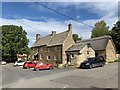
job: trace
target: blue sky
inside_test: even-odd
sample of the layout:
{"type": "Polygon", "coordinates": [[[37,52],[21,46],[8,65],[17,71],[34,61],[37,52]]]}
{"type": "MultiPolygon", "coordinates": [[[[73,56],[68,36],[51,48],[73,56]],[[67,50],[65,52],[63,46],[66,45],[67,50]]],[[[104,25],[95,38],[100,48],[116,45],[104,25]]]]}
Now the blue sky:
{"type": "MultiPolygon", "coordinates": [[[[39,5],[33,2],[13,2],[9,3],[5,2],[1,5],[3,5],[2,10],[3,8],[3,12],[7,12],[10,15],[15,17],[19,19],[25,19],[25,18],[27,19],[41,21],[42,19],[40,17],[54,18],[61,21],[65,20],[69,20],[70,19],[58,14],[50,10],[45,8],[45,7],[39,5]]],[[[100,18],[100,15],[94,12],[91,12],[87,7],[85,8],[80,8],[78,9],[74,6],[76,5],[71,5],[64,8],[65,7],[61,7],[61,6],[63,3],[61,2],[57,3],[59,2],[52,3],[54,2],[47,2],[49,3],[45,2],[46,3],[42,2],[39,4],[42,4],[46,6],[50,7],[50,8],[60,12],[66,15],[75,19],[79,19],[80,17],[80,20],[92,19],[96,19],[100,18]],[[52,7],[52,4],[55,5],[56,8],[52,7]]],[[[78,5],[81,6],[81,5],[83,6],[87,4],[88,4],[90,3],[81,2],[83,3],[78,2],[78,5]]],[[[8,18],[4,16],[2,16],[5,18],[8,18]]],[[[63,2],[66,3],[67,5],[67,2],[63,2]]]]}
{"type": "Polygon", "coordinates": [[[30,40],[29,44],[30,48],[35,41],[35,34],[40,33],[42,38],[42,36],[52,33],[50,32],[53,31],[57,31],[57,33],[59,33],[67,30],[67,25],[70,23],[72,23],[73,29],[73,33],[76,33],[84,39],[86,39],[90,38],[92,28],[89,26],[94,26],[95,23],[101,20],[105,20],[108,25],[111,28],[113,25],[117,20],[118,6],[117,8],[118,3],[116,2],[39,2],[39,3],[63,14],[67,16],[77,20],[81,22],[85,23],[88,25],[84,25],[73,20],[57,13],[50,10],[44,7],[33,2],[3,2],[2,5],[2,18],[1,16],[2,24],[0,25],[16,25],[21,26],[26,30],[28,39],[30,40]],[[6,14],[8,15],[5,15],[6,14]]]}

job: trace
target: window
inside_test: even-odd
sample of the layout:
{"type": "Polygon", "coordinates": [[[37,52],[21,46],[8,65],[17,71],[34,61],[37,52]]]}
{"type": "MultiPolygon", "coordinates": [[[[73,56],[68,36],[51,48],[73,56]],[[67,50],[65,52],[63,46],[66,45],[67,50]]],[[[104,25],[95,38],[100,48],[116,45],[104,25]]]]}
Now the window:
{"type": "Polygon", "coordinates": [[[40,59],[43,59],[43,55],[40,55],[40,59]]]}
{"type": "Polygon", "coordinates": [[[72,54],[71,57],[72,59],[74,56],[74,54],[72,54]]]}
{"type": "Polygon", "coordinates": [[[87,55],[91,54],[90,53],[90,51],[87,51],[87,55]]]}
{"type": "Polygon", "coordinates": [[[47,60],[50,60],[50,56],[47,56],[47,60]]]}
{"type": "Polygon", "coordinates": [[[32,62],[28,62],[28,64],[32,64],[32,62]]]}
{"type": "Polygon", "coordinates": [[[54,56],[54,60],[57,60],[57,58],[58,57],[54,56]]]}
{"type": "Polygon", "coordinates": [[[20,60],[18,61],[16,62],[19,63],[24,62],[20,60]]]}

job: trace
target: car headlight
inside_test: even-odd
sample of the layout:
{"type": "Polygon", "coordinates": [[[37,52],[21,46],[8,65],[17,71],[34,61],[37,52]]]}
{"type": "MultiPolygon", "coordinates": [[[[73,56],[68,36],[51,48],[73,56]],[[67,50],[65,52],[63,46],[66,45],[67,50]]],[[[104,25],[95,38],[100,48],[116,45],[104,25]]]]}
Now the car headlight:
{"type": "Polygon", "coordinates": [[[86,63],[86,65],[89,65],[89,63],[86,63]]]}

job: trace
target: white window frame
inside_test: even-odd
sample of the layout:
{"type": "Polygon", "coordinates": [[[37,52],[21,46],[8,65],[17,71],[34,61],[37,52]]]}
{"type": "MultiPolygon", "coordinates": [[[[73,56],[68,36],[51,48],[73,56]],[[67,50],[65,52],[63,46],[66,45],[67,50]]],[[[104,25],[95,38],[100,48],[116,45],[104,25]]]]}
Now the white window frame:
{"type": "Polygon", "coordinates": [[[43,55],[40,54],[40,60],[44,59],[43,58],[43,55]]]}
{"type": "Polygon", "coordinates": [[[71,54],[71,58],[74,58],[74,54],[71,54]]]}
{"type": "Polygon", "coordinates": [[[90,55],[90,51],[87,51],[87,55],[90,55]]]}
{"type": "Polygon", "coordinates": [[[51,57],[49,56],[47,56],[47,60],[50,60],[51,57]],[[50,57],[50,58],[49,59],[49,57],[50,57]]]}
{"type": "Polygon", "coordinates": [[[57,57],[55,55],[54,58],[55,62],[57,59],[57,57]]]}

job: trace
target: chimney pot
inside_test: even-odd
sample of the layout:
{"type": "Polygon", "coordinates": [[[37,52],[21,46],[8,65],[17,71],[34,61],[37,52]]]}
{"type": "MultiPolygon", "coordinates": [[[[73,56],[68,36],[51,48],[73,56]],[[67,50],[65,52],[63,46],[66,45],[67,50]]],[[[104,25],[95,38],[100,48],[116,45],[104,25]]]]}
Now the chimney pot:
{"type": "Polygon", "coordinates": [[[40,39],[40,34],[36,34],[36,40],[40,39]]]}
{"type": "Polygon", "coordinates": [[[52,35],[55,35],[56,33],[56,31],[52,31],[52,35]]]}
{"type": "Polygon", "coordinates": [[[68,30],[72,30],[72,25],[71,22],[68,26],[68,30]]]}

